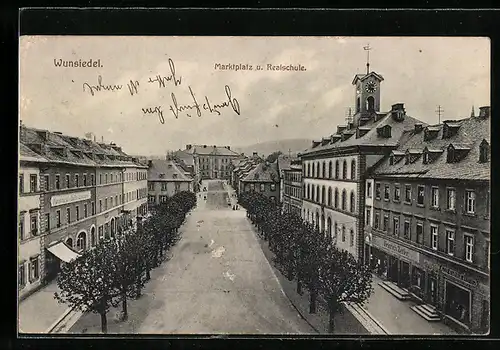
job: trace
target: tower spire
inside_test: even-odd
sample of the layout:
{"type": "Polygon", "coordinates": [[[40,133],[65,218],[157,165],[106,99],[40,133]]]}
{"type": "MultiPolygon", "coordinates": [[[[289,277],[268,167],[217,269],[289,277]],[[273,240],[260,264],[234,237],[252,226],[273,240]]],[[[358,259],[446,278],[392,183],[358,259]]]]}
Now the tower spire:
{"type": "Polygon", "coordinates": [[[474,105],[472,105],[471,116],[471,117],[475,117],[474,105]]]}
{"type": "Polygon", "coordinates": [[[367,61],[366,65],[367,69],[367,73],[365,74],[369,74],[370,71],[369,70],[370,63],[369,62],[369,53],[372,48],[371,48],[369,44],[368,44],[362,48],[366,51],[367,51],[367,61]]]}

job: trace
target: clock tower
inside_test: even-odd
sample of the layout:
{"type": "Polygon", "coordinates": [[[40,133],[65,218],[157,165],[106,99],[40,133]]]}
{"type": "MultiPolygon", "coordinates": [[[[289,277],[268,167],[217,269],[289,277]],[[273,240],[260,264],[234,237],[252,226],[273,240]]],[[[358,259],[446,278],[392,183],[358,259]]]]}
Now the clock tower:
{"type": "Polygon", "coordinates": [[[373,114],[380,111],[380,83],[384,80],[382,76],[374,72],[370,72],[369,52],[372,48],[368,45],[363,47],[366,52],[367,50],[367,63],[366,65],[367,69],[366,74],[356,74],[352,83],[355,87],[355,105],[354,126],[358,126],[363,123],[361,121],[369,119],[373,114]]]}

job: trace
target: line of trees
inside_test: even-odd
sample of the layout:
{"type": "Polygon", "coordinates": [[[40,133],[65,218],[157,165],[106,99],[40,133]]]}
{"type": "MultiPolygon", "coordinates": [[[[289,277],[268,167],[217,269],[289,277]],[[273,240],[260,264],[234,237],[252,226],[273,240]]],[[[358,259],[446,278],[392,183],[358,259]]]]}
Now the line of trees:
{"type": "Polygon", "coordinates": [[[149,215],[137,224],[137,228],[125,230],[119,227],[116,237],[102,239],[95,248],[85,251],[82,256],[68,263],[62,265],[57,281],[60,292],[55,292],[55,298],[61,303],[65,303],[78,310],[94,312],[101,316],[101,331],[107,334],[107,314],[110,308],[122,305],[121,320],[128,319],[127,300],[139,298],[146,282],[151,278],[150,271],[166,260],[167,253],[180,239],[179,229],[185,219],[188,212],[196,206],[196,196],[193,192],[182,191],[169,198],[164,202],[150,208],[149,215]]]}
{"type": "Polygon", "coordinates": [[[334,317],[340,310],[342,303],[354,303],[363,305],[373,292],[371,271],[369,267],[358,262],[352,254],[336,247],[336,232],[332,237],[320,231],[319,227],[303,221],[298,215],[281,211],[281,206],[259,192],[244,192],[239,195],[239,202],[247,211],[247,215],[256,227],[259,235],[264,239],[268,241],[270,250],[275,254],[275,266],[290,280],[296,279],[298,293],[302,295],[306,288],[309,293],[309,313],[316,313],[318,296],[322,298],[327,304],[329,313],[329,332],[333,333],[335,328],[334,317]]]}

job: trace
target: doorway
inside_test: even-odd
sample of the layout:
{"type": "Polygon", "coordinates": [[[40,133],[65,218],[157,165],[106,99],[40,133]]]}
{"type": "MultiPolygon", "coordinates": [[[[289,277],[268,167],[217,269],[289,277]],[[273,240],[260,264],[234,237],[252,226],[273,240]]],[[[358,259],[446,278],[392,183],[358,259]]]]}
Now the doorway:
{"type": "Polygon", "coordinates": [[[437,281],[435,277],[436,276],[429,276],[428,280],[427,297],[427,302],[431,304],[432,305],[437,306],[437,281]]]}
{"type": "Polygon", "coordinates": [[[398,282],[398,259],[392,256],[389,256],[389,262],[388,275],[388,279],[393,282],[398,282]]]}
{"type": "Polygon", "coordinates": [[[400,280],[400,285],[401,287],[406,289],[410,287],[410,267],[409,263],[402,261],[401,260],[400,280]]]}

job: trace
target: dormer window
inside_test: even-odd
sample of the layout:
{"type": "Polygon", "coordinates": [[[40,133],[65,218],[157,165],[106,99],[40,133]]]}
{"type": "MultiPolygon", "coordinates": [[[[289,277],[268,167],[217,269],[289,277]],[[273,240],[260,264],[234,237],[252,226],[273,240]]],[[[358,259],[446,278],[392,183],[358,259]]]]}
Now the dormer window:
{"type": "Polygon", "coordinates": [[[177,179],[178,175],[179,174],[172,174],[172,178],[175,179],[177,179]]]}
{"type": "Polygon", "coordinates": [[[455,151],[452,145],[450,145],[447,150],[447,163],[454,163],[455,161],[455,151]]]}
{"type": "Polygon", "coordinates": [[[164,178],[165,176],[165,174],[164,173],[160,173],[159,176],[159,178],[164,178]]]}
{"type": "Polygon", "coordinates": [[[387,125],[377,128],[377,135],[380,137],[386,138],[390,138],[391,136],[391,127],[390,125],[387,125]]]}
{"type": "Polygon", "coordinates": [[[480,145],[480,157],[479,161],[482,163],[487,162],[489,161],[489,157],[490,147],[488,142],[487,141],[483,139],[483,140],[480,145]]]}
{"type": "Polygon", "coordinates": [[[453,137],[458,131],[460,127],[460,124],[456,122],[448,121],[450,122],[444,122],[443,129],[443,133],[442,138],[444,139],[453,137]]]}
{"type": "Polygon", "coordinates": [[[423,164],[428,164],[429,162],[429,154],[428,152],[424,152],[423,157],[423,164]]]}
{"type": "Polygon", "coordinates": [[[389,158],[389,163],[390,165],[394,165],[394,156],[392,153],[389,158]]]}

